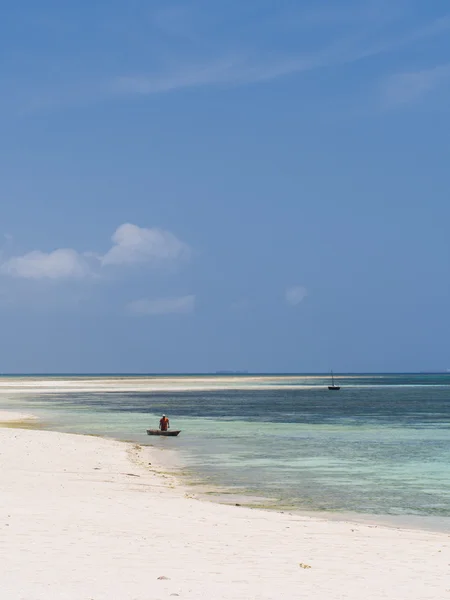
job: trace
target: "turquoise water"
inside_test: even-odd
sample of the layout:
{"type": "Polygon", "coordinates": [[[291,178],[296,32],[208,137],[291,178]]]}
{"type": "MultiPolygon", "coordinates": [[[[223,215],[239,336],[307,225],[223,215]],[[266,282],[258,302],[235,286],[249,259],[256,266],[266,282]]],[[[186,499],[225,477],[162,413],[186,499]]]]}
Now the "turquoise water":
{"type": "Polygon", "coordinates": [[[47,427],[63,431],[97,434],[170,448],[176,448],[192,482],[212,491],[264,498],[265,505],[281,509],[299,509],[307,511],[348,512],[378,515],[437,517],[450,522],[450,375],[356,375],[340,376],[341,391],[328,392],[328,378],[323,376],[248,376],[80,377],[0,378],[0,402],[2,408],[28,411],[40,416],[47,427]],[[170,415],[172,427],[183,430],[179,438],[157,439],[146,437],[145,428],[156,425],[162,411],[170,415]]]}

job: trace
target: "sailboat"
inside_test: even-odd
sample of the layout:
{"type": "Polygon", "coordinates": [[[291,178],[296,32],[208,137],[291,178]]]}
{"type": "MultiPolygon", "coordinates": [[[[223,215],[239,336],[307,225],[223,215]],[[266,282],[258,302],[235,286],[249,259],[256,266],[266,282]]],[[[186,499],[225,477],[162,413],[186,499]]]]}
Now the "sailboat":
{"type": "Polygon", "coordinates": [[[328,389],[331,390],[340,390],[340,386],[334,384],[334,378],[333,371],[331,371],[332,382],[331,386],[328,386],[328,389]]]}

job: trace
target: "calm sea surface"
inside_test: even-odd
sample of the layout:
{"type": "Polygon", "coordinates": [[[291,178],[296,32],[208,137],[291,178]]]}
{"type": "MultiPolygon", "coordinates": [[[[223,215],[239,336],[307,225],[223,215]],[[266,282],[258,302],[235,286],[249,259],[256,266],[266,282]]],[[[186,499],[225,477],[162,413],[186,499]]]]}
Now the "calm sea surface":
{"type": "Polygon", "coordinates": [[[311,511],[351,512],[378,515],[437,517],[450,524],[450,375],[357,375],[339,376],[340,392],[327,391],[328,376],[157,376],[0,377],[0,408],[29,411],[39,416],[49,429],[104,435],[177,450],[190,482],[217,494],[260,498],[264,506],[311,511]],[[149,438],[144,432],[148,426],[156,427],[162,412],[170,416],[172,428],[183,430],[179,438],[149,438]]]}

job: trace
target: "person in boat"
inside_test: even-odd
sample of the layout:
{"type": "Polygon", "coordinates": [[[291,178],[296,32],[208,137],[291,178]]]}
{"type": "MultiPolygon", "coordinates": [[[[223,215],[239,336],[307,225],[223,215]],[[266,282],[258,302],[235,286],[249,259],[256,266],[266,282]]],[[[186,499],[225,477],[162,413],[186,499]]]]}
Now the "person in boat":
{"type": "Polygon", "coordinates": [[[170,424],[169,420],[167,416],[163,414],[161,420],[160,418],[159,427],[161,431],[166,431],[170,428],[170,424]]]}

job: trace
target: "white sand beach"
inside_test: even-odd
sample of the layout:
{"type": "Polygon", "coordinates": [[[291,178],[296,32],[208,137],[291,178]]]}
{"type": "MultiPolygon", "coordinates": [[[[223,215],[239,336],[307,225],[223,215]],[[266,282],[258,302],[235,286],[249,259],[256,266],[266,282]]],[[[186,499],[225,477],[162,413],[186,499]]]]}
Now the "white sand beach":
{"type": "MultiPolygon", "coordinates": [[[[78,600],[155,600],[176,597],[183,599],[236,600],[300,599],[323,600],[442,600],[450,597],[450,535],[331,521],[233,506],[226,506],[190,498],[172,476],[152,471],[152,449],[94,437],[4,427],[0,431],[0,524],[1,538],[0,583],[1,597],[7,600],[69,599],[78,600]]],[[[19,421],[22,416],[2,414],[0,422],[19,421]]]]}

